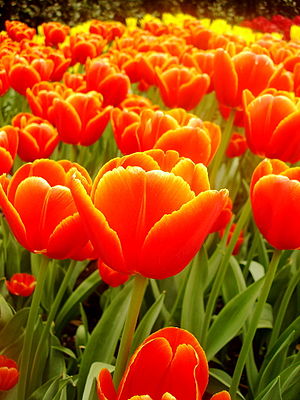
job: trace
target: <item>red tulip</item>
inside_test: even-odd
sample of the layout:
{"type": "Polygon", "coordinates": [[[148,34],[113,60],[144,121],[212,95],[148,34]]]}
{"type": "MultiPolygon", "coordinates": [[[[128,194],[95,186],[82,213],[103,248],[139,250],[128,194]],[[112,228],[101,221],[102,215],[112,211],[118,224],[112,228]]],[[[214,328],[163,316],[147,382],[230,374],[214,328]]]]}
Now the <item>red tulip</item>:
{"type": "Polygon", "coordinates": [[[244,135],[238,132],[234,132],[231,137],[229,144],[226,151],[226,156],[230,158],[237,157],[238,157],[245,153],[248,147],[247,142],[247,141],[244,135]]]}
{"type": "MultiPolygon", "coordinates": [[[[244,241],[244,235],[243,231],[241,231],[238,238],[235,246],[232,252],[233,255],[237,255],[239,252],[240,248],[244,241]]],[[[226,244],[228,245],[231,239],[237,224],[233,223],[230,228],[226,244]]],[[[225,228],[221,230],[220,229],[219,234],[221,238],[224,236],[225,232],[225,228]]]]}
{"type": "MultiPolygon", "coordinates": [[[[98,400],[201,400],[206,388],[208,381],[208,366],[205,354],[202,348],[194,336],[189,332],[179,328],[169,327],[160,330],[149,336],[136,350],[130,360],[119,386],[117,390],[114,388],[111,376],[107,369],[102,369],[98,377],[97,387],[98,400]]],[[[230,395],[226,392],[221,392],[212,397],[213,400],[230,400],[230,395]]]]}
{"type": "Polygon", "coordinates": [[[13,126],[19,129],[19,140],[18,155],[23,161],[28,162],[41,158],[48,158],[54,150],[59,142],[58,134],[56,130],[48,121],[28,113],[20,113],[15,116],[12,121],[13,126]]]}
{"type": "Polygon", "coordinates": [[[81,32],[70,36],[70,46],[64,46],[63,50],[67,58],[71,58],[71,66],[77,63],[84,64],[88,58],[92,59],[100,55],[107,43],[102,37],[96,34],[89,33],[85,33],[81,32]]]}
{"type": "Polygon", "coordinates": [[[92,249],[87,237],[86,232],[74,202],[69,188],[71,177],[75,174],[89,191],[91,182],[90,177],[84,168],[67,161],[59,162],[48,160],[39,160],[24,165],[16,171],[8,185],[7,192],[0,185],[0,206],[14,235],[21,245],[30,251],[36,253],[41,253],[53,258],[62,259],[66,258],[83,259],[90,257],[92,249]]]}
{"type": "Polygon", "coordinates": [[[244,94],[245,126],[246,136],[249,148],[253,153],[263,157],[276,158],[288,162],[294,163],[300,160],[300,112],[296,102],[288,93],[277,91],[273,89],[255,98],[246,90],[244,94]]]}
{"type": "Polygon", "coordinates": [[[111,41],[118,37],[120,37],[125,33],[126,29],[125,25],[119,22],[115,21],[106,21],[92,20],[89,29],[91,33],[94,33],[101,36],[108,41],[111,41]]]}
{"type": "Polygon", "coordinates": [[[9,173],[13,165],[14,160],[16,156],[19,142],[18,130],[12,126],[5,126],[0,129],[0,174],[9,173]]]}
{"type": "Polygon", "coordinates": [[[173,67],[163,72],[157,71],[157,82],[163,102],[167,107],[174,108],[178,107],[183,108],[188,111],[196,107],[207,92],[211,80],[207,74],[201,74],[195,70],[190,69],[183,67],[173,67]]]}
{"type": "Polygon", "coordinates": [[[5,27],[8,34],[11,39],[19,42],[24,39],[28,39],[31,40],[34,36],[36,34],[36,30],[33,28],[31,28],[27,25],[26,24],[19,21],[11,21],[7,20],[6,22],[5,20],[5,27]]]}
{"type": "Polygon", "coordinates": [[[129,275],[118,272],[112,269],[108,266],[100,259],[98,259],[98,269],[100,276],[104,282],[111,286],[112,287],[116,287],[121,285],[126,282],[129,278],[129,275]]]}
{"type": "Polygon", "coordinates": [[[2,64],[0,64],[0,96],[2,96],[7,92],[10,87],[9,79],[8,76],[7,72],[2,64]]]}
{"type": "Polygon", "coordinates": [[[266,160],[260,163],[253,173],[251,184],[251,197],[252,209],[255,221],[259,229],[268,242],[274,247],[278,249],[300,249],[299,223],[300,219],[300,167],[290,168],[283,162],[278,160],[266,160]]]}
{"type": "Polygon", "coordinates": [[[57,129],[61,140],[66,143],[73,144],[78,144],[88,146],[92,144],[99,139],[105,129],[110,117],[111,105],[103,108],[102,103],[102,96],[96,92],[90,92],[86,93],[74,93],[65,98],[55,98],[52,105],[48,111],[50,120],[57,129]]]}
{"type": "Polygon", "coordinates": [[[47,22],[49,23],[44,23],[43,22],[42,27],[45,37],[45,42],[46,46],[56,46],[60,43],[64,42],[66,38],[70,31],[70,27],[66,25],[62,24],[58,22],[47,22]]]}
{"type": "Polygon", "coordinates": [[[10,278],[11,279],[6,281],[6,286],[9,292],[14,295],[28,297],[26,296],[30,296],[33,292],[35,288],[36,284],[36,280],[34,276],[30,274],[24,273],[16,273],[10,278]]]}
{"type": "Polygon", "coordinates": [[[10,389],[16,385],[18,381],[19,375],[18,367],[15,361],[3,355],[0,355],[0,391],[6,391],[10,389]]]}
{"type": "Polygon", "coordinates": [[[103,166],[95,179],[90,197],[79,181],[75,179],[73,183],[72,192],[80,214],[84,220],[92,242],[101,259],[111,268],[125,274],[140,274],[147,277],[162,279],[176,274],[184,268],[198,251],[214,223],[220,215],[227,202],[228,194],[226,190],[217,191],[210,190],[206,169],[201,163],[196,165],[189,159],[179,158],[178,153],[155,150],[144,153],[136,153],[120,159],[115,159],[103,166]]]}

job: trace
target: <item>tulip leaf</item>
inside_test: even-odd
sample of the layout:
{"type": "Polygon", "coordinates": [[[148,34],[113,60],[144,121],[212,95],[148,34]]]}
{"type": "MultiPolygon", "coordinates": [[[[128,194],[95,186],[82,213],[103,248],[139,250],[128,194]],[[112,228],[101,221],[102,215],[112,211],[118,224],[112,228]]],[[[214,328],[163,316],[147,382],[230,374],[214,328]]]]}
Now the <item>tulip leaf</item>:
{"type": "Polygon", "coordinates": [[[241,292],[246,289],[246,283],[239,264],[234,256],[231,256],[229,261],[230,269],[229,267],[226,275],[225,275],[222,287],[222,292],[225,303],[227,303],[234,297],[241,292]]]}
{"type": "Polygon", "coordinates": [[[263,266],[259,263],[255,261],[251,261],[249,268],[249,270],[254,280],[255,281],[256,281],[262,278],[265,274],[265,270],[263,266]]]}
{"type": "Polygon", "coordinates": [[[10,305],[6,301],[2,295],[0,293],[0,330],[10,321],[13,316],[13,311],[10,305]]]}
{"type": "Polygon", "coordinates": [[[102,369],[106,368],[107,369],[111,372],[114,370],[114,366],[105,363],[99,362],[94,362],[91,366],[87,377],[85,385],[82,399],[89,400],[97,400],[98,398],[96,392],[96,381],[99,374],[101,370],[102,369]]]}
{"type": "Polygon", "coordinates": [[[63,327],[78,311],[79,304],[93,292],[100,282],[100,277],[98,271],[94,271],[91,275],[82,282],[73,292],[62,307],[56,318],[56,331],[60,332],[63,327]]]}
{"type": "Polygon", "coordinates": [[[274,399],[278,400],[282,400],[282,394],[280,380],[280,376],[277,377],[277,378],[272,381],[270,385],[267,386],[262,397],[259,397],[255,399],[257,400],[274,400],[274,399]]]}
{"type": "Polygon", "coordinates": [[[208,333],[208,338],[206,351],[207,359],[211,360],[214,355],[235,336],[236,336],[250,314],[252,313],[254,304],[263,283],[263,278],[262,280],[255,282],[244,291],[229,301],[220,312],[215,319],[208,333]]]}
{"type": "MultiPolygon", "coordinates": [[[[218,391],[226,390],[230,387],[232,379],[231,376],[222,370],[214,368],[210,368],[209,371],[210,377],[207,389],[208,392],[211,393],[220,392],[218,391]]],[[[244,400],[244,398],[240,391],[237,391],[238,399],[240,400],[244,400]]]]}
{"type": "Polygon", "coordinates": [[[265,368],[261,369],[259,375],[260,377],[257,391],[258,393],[270,383],[275,377],[279,375],[281,371],[285,361],[288,349],[290,345],[294,339],[295,335],[295,331],[292,331],[282,344],[277,348],[277,350],[271,359],[265,367],[265,368]]]}
{"type": "Polygon", "coordinates": [[[208,275],[208,261],[205,249],[203,247],[194,259],[192,263],[185,291],[183,300],[181,322],[181,327],[189,331],[199,338],[199,337],[204,316],[204,292],[206,287],[208,275]]]}
{"type": "Polygon", "coordinates": [[[29,311],[29,308],[23,308],[14,315],[3,328],[0,332],[0,349],[2,349],[7,346],[11,343],[18,339],[20,335],[23,331],[26,325],[27,320],[29,311]]]}
{"type": "Polygon", "coordinates": [[[156,321],[162,309],[163,304],[165,295],[162,292],[155,302],[149,309],[142,319],[138,326],[134,335],[134,339],[132,345],[132,353],[143,341],[150,334],[154,324],[156,321]]]}
{"type": "Polygon", "coordinates": [[[94,362],[99,361],[107,363],[112,363],[113,358],[120,335],[125,321],[130,299],[130,294],[132,287],[132,282],[129,282],[118,294],[111,303],[105,310],[101,318],[92,332],[87,346],[84,352],[80,368],[78,383],[78,399],[82,399],[82,395],[84,386],[90,367],[94,362]]]}

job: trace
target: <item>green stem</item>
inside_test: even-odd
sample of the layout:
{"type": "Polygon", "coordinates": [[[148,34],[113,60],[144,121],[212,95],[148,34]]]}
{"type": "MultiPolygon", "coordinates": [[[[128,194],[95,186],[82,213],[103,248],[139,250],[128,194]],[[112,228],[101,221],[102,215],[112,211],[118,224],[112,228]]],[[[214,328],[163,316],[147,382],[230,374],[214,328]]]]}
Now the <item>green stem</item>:
{"type": "Polygon", "coordinates": [[[238,222],[234,230],[233,234],[229,243],[226,247],[226,249],[217,273],[212,286],[211,292],[209,296],[205,312],[201,336],[201,344],[205,349],[207,338],[209,326],[212,317],[216,302],[228,268],[229,264],[229,260],[240,233],[244,226],[248,220],[250,213],[250,200],[248,199],[244,206],[238,222]]]}
{"type": "Polygon", "coordinates": [[[289,303],[292,295],[300,280],[300,269],[299,269],[292,278],[289,283],[282,299],[277,315],[273,328],[270,340],[268,347],[268,350],[272,350],[271,349],[275,343],[279,335],[283,320],[289,303]]]}
{"type": "Polygon", "coordinates": [[[249,271],[250,265],[254,257],[254,254],[257,248],[258,244],[259,237],[258,237],[260,234],[258,230],[255,230],[255,233],[253,241],[250,249],[248,255],[246,264],[243,270],[243,275],[245,279],[247,278],[249,271]]]}
{"type": "Polygon", "coordinates": [[[243,370],[255,333],[257,329],[258,323],[268,296],[272,283],[274,279],[281,254],[280,250],[275,249],[273,255],[272,259],[270,263],[264,279],[264,283],[256,306],[245,337],[243,343],[241,351],[235,368],[230,389],[231,400],[235,400],[239,384],[243,370]]]}
{"type": "Polygon", "coordinates": [[[35,290],[33,294],[32,300],[25,332],[23,347],[21,358],[20,369],[20,378],[18,386],[18,394],[17,396],[18,400],[26,400],[26,390],[28,386],[28,377],[30,368],[30,363],[32,347],[33,342],[34,330],[38,315],[40,303],[43,292],[44,285],[47,272],[47,268],[49,260],[46,256],[42,256],[39,270],[37,278],[37,282],[35,290]]]}
{"type": "Polygon", "coordinates": [[[134,281],[129,308],[122,336],[119,350],[114,374],[113,379],[115,387],[117,388],[120,382],[127,365],[131,346],[138,317],[140,309],[143,299],[146,288],[147,287],[148,279],[140,275],[135,275],[134,281]]]}
{"type": "MultiPolygon", "coordinates": [[[[157,282],[155,279],[151,279],[150,282],[150,283],[155,300],[157,300],[161,293],[158,287],[157,282]]],[[[162,314],[165,321],[165,323],[170,323],[171,319],[171,315],[169,311],[167,309],[163,303],[162,310],[162,314]]]]}
{"type": "Polygon", "coordinates": [[[40,384],[39,379],[41,379],[44,369],[43,361],[46,362],[46,356],[42,354],[42,348],[46,341],[50,331],[51,326],[57,313],[59,306],[67,288],[75,266],[76,262],[75,260],[71,260],[67,271],[61,284],[54,301],[50,309],[48,318],[38,342],[35,353],[31,369],[31,373],[30,380],[31,384],[34,389],[40,384]]]}
{"type": "Polygon", "coordinates": [[[223,133],[221,143],[219,148],[214,158],[210,175],[210,179],[211,187],[215,188],[216,181],[216,177],[222,161],[224,155],[228,146],[231,137],[232,129],[234,122],[235,114],[235,110],[232,110],[230,114],[229,118],[226,123],[223,133]]]}

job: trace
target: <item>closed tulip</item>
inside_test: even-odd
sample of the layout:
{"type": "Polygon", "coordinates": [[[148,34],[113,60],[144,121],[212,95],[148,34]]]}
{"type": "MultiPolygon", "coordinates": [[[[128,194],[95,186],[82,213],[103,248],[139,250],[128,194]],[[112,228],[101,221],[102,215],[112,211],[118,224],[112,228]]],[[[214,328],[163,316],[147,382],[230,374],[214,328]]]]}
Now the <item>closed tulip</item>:
{"type": "Polygon", "coordinates": [[[199,73],[195,70],[182,67],[173,67],[162,72],[157,68],[157,85],[159,88],[162,99],[165,105],[170,108],[174,108],[179,107],[189,111],[196,107],[207,92],[210,84],[210,79],[208,75],[199,73]]]}
{"type": "MultiPolygon", "coordinates": [[[[111,376],[107,369],[102,369],[98,377],[97,387],[98,400],[201,400],[207,386],[208,380],[208,365],[205,354],[202,348],[195,337],[187,331],[179,328],[169,327],[160,330],[149,336],[136,350],[131,358],[118,388],[114,388],[111,376]]],[[[213,396],[211,400],[230,400],[230,395],[224,391],[213,396]]]]}
{"type": "Polygon", "coordinates": [[[274,89],[254,98],[249,91],[244,91],[245,126],[246,136],[249,148],[253,153],[262,157],[275,158],[287,162],[295,163],[300,160],[300,113],[297,101],[286,92],[277,91],[274,89]]]}
{"type": "Polygon", "coordinates": [[[18,296],[22,296],[26,297],[31,295],[33,292],[35,288],[36,284],[36,280],[34,276],[30,274],[26,273],[16,273],[10,278],[11,279],[6,281],[6,286],[9,292],[14,295],[18,296]]]}
{"type": "Polygon", "coordinates": [[[110,116],[111,106],[103,107],[102,104],[102,97],[99,93],[93,92],[86,93],[74,93],[65,98],[55,98],[48,112],[50,120],[57,129],[61,140],[66,143],[73,144],[78,144],[88,146],[92,144],[99,139],[107,125],[110,116]]]}
{"type": "Polygon", "coordinates": [[[45,42],[46,46],[56,46],[60,43],[63,43],[70,31],[70,27],[66,25],[62,24],[58,22],[47,22],[49,23],[44,23],[43,22],[42,27],[45,37],[45,42]]]}
{"type": "Polygon", "coordinates": [[[16,156],[19,142],[18,130],[12,126],[8,125],[0,128],[0,174],[9,173],[13,165],[14,160],[16,156]]]}
{"type": "Polygon", "coordinates": [[[140,274],[146,277],[161,279],[177,274],[186,266],[198,251],[213,225],[220,215],[227,201],[228,194],[226,190],[217,191],[209,189],[209,185],[206,168],[201,164],[195,164],[189,159],[180,158],[177,152],[164,152],[159,149],[144,153],[136,153],[120,159],[114,159],[102,167],[94,181],[90,197],[78,179],[74,179],[72,190],[75,202],[89,233],[91,241],[100,257],[110,268],[125,274],[140,274]]]}
{"type": "Polygon", "coordinates": [[[9,390],[17,384],[19,378],[19,374],[18,367],[15,361],[3,355],[0,355],[0,391],[5,391],[9,390]]]}
{"type": "Polygon", "coordinates": [[[299,223],[300,219],[300,167],[290,168],[283,162],[278,160],[270,160],[266,159],[260,163],[253,173],[251,184],[251,197],[252,209],[255,221],[259,229],[268,242],[277,249],[300,249],[299,223]]]}
{"type": "Polygon", "coordinates": [[[52,160],[40,160],[25,164],[16,171],[9,183],[6,192],[0,185],[0,206],[14,235],[21,245],[31,252],[44,254],[50,257],[60,259],[69,258],[84,259],[92,256],[92,248],[74,202],[69,187],[72,177],[74,173],[89,191],[91,182],[90,177],[84,168],[76,164],[66,161],[57,162],[52,160]]]}
{"type": "Polygon", "coordinates": [[[28,113],[20,113],[14,117],[12,123],[19,130],[19,140],[18,155],[23,161],[28,162],[41,158],[48,158],[52,153],[58,144],[59,142],[59,137],[57,131],[48,121],[28,113]]]}

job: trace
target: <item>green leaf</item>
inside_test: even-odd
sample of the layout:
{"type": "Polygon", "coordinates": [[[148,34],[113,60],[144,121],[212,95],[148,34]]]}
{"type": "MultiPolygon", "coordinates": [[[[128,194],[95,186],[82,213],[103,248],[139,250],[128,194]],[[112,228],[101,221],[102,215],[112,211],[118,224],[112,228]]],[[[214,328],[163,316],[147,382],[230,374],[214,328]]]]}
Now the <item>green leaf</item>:
{"type": "Polygon", "coordinates": [[[0,349],[2,349],[9,345],[11,343],[17,340],[22,332],[23,332],[26,325],[29,311],[29,308],[24,308],[20,310],[8,321],[8,322],[3,328],[0,332],[0,349]]]}
{"type": "Polygon", "coordinates": [[[279,375],[284,365],[284,363],[287,353],[288,349],[290,345],[294,339],[295,335],[295,331],[292,331],[288,337],[285,340],[277,349],[273,356],[265,366],[265,367],[260,370],[259,375],[259,379],[257,393],[263,390],[275,377],[279,375]]]}
{"type": "Polygon", "coordinates": [[[10,305],[6,301],[2,295],[0,293],[0,330],[10,321],[13,316],[13,311],[10,305]]]}
{"type": "Polygon", "coordinates": [[[265,329],[272,329],[273,327],[273,309],[270,303],[265,303],[263,309],[262,314],[258,323],[258,328],[260,329],[264,328],[265,329]]]}
{"type": "Polygon", "coordinates": [[[56,350],[74,359],[76,359],[76,356],[73,351],[68,348],[62,346],[54,345],[52,347],[53,350],[56,350]]]}
{"type": "Polygon", "coordinates": [[[226,304],[234,297],[241,292],[246,289],[246,285],[244,277],[239,264],[234,256],[231,256],[229,262],[230,267],[228,270],[223,282],[222,289],[223,297],[226,304]]]}
{"type": "Polygon", "coordinates": [[[249,268],[249,270],[254,280],[255,281],[256,281],[262,278],[265,274],[265,270],[263,266],[259,263],[255,261],[251,261],[249,268]]]}
{"type": "Polygon", "coordinates": [[[101,318],[95,327],[91,335],[87,346],[84,352],[80,368],[78,383],[78,398],[82,399],[83,388],[89,371],[92,364],[97,361],[108,363],[112,362],[118,341],[122,331],[128,308],[130,299],[130,295],[132,288],[132,282],[129,282],[117,295],[105,310],[101,318]]]}
{"type": "Polygon", "coordinates": [[[94,362],[91,366],[87,377],[82,399],[87,400],[97,400],[96,387],[96,381],[99,374],[101,370],[105,368],[109,370],[111,373],[114,369],[114,366],[113,366],[109,364],[98,362],[94,362]]]}
{"type": "Polygon", "coordinates": [[[208,261],[205,249],[203,247],[194,259],[191,266],[190,272],[185,291],[183,301],[181,320],[181,327],[189,331],[199,338],[199,337],[204,316],[204,292],[206,287],[208,274],[208,261]]]}
{"type": "Polygon", "coordinates": [[[300,388],[300,378],[299,380],[300,372],[300,362],[296,363],[287,368],[280,374],[281,380],[281,382],[282,396],[284,400],[295,400],[299,398],[300,388]]]}
{"type": "Polygon", "coordinates": [[[250,314],[252,313],[254,304],[263,283],[263,279],[254,283],[241,293],[228,302],[216,317],[208,333],[208,336],[206,352],[207,359],[211,360],[217,352],[235,336],[236,336],[250,314]]]}
{"type": "Polygon", "coordinates": [[[280,381],[280,376],[277,377],[277,378],[272,381],[270,385],[267,386],[262,397],[260,396],[255,399],[258,400],[282,400],[282,395],[280,381]]]}
{"type": "Polygon", "coordinates": [[[60,332],[63,327],[72,317],[78,310],[79,304],[86,298],[96,289],[100,282],[100,277],[98,271],[95,271],[79,285],[70,296],[65,303],[58,314],[56,320],[56,331],[60,332]]]}
{"type": "Polygon", "coordinates": [[[161,311],[163,304],[165,295],[162,292],[161,294],[155,302],[149,309],[142,319],[138,326],[134,335],[134,337],[131,349],[132,349],[132,352],[141,344],[146,337],[148,337],[151,332],[152,328],[158,317],[161,311]]]}
{"type": "MultiPolygon", "coordinates": [[[[207,392],[211,393],[215,393],[223,390],[227,390],[230,387],[232,379],[227,373],[222,370],[221,370],[214,368],[210,368],[209,371],[210,377],[207,389],[207,392]]],[[[238,397],[238,399],[243,400],[245,399],[239,390],[237,393],[238,397]]]]}

